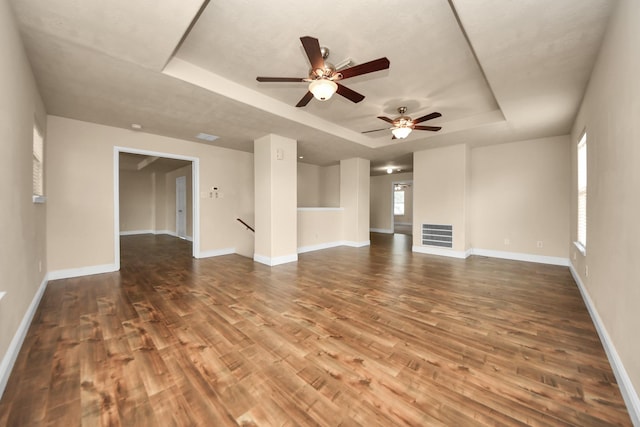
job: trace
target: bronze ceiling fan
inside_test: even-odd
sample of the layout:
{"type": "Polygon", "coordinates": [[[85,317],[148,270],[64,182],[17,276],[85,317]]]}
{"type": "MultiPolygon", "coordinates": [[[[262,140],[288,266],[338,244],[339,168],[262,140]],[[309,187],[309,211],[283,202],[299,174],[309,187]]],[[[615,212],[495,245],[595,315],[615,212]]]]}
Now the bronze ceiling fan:
{"type": "Polygon", "coordinates": [[[361,132],[366,133],[375,132],[385,130],[391,130],[393,135],[391,139],[404,139],[410,134],[412,130],[423,130],[436,132],[442,129],[438,126],[421,126],[416,124],[443,116],[438,112],[434,112],[423,116],[413,120],[408,116],[403,115],[407,112],[407,107],[399,107],[397,110],[400,116],[394,119],[382,116],[378,116],[377,118],[382,120],[391,124],[392,128],[384,128],[361,132]]]}
{"type": "Polygon", "coordinates": [[[328,100],[335,92],[355,103],[362,101],[365,96],[342,85],[337,81],[389,68],[390,61],[385,57],[338,71],[332,64],[324,60],[328,59],[329,49],[320,47],[318,39],[309,36],[305,36],[300,38],[311,65],[308,77],[303,78],[289,77],[257,77],[257,81],[262,82],[310,82],[308,91],[295,107],[305,107],[313,97],[321,101],[328,100]]]}

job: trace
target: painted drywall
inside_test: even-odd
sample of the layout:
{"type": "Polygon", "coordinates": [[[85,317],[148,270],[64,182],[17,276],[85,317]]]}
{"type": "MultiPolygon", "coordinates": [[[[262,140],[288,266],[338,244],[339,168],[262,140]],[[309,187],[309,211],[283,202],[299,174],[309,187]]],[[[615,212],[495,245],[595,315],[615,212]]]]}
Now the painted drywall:
{"type": "MultiPolygon", "coordinates": [[[[175,233],[177,232],[176,223],[176,178],[183,176],[186,178],[186,234],[188,238],[193,238],[193,219],[192,221],[193,201],[192,170],[192,166],[188,165],[165,174],[165,196],[166,230],[175,233]]],[[[211,192],[204,187],[201,191],[210,196],[211,192]]],[[[219,187],[218,196],[224,193],[225,188],[219,187]]]]}
{"type": "Polygon", "coordinates": [[[151,172],[141,171],[136,171],[120,170],[120,179],[119,183],[120,193],[120,231],[125,232],[146,231],[153,230],[155,226],[154,215],[155,206],[154,199],[154,177],[151,172]]]}
{"type": "MultiPolygon", "coordinates": [[[[413,179],[413,173],[401,173],[399,174],[391,174],[374,176],[370,177],[370,226],[372,230],[383,231],[393,233],[393,182],[411,182],[413,179]]],[[[413,214],[413,205],[410,210],[407,205],[407,213],[413,214]]]]}
{"type": "Polygon", "coordinates": [[[466,238],[467,227],[466,222],[468,172],[468,159],[469,153],[465,144],[426,150],[414,153],[414,181],[413,243],[414,247],[421,247],[420,228],[422,223],[453,225],[453,247],[451,251],[462,253],[468,249],[466,238]]]}
{"type": "Polygon", "coordinates": [[[340,206],[344,208],[343,221],[343,235],[348,244],[359,246],[363,246],[369,244],[370,179],[370,161],[365,159],[357,158],[353,158],[340,161],[340,206]]]}
{"type": "Polygon", "coordinates": [[[252,236],[246,234],[243,227],[235,220],[238,216],[253,218],[253,158],[252,154],[157,135],[100,125],[49,115],[47,130],[49,167],[46,184],[50,193],[47,208],[47,253],[50,271],[82,268],[92,266],[114,264],[114,226],[113,199],[114,147],[119,146],[170,154],[200,158],[200,188],[206,189],[215,184],[225,189],[224,198],[214,199],[200,196],[200,251],[205,252],[235,248],[245,253],[252,248],[252,236]]]}
{"type": "Polygon", "coordinates": [[[554,137],[474,148],[471,152],[470,230],[469,243],[475,249],[481,249],[568,258],[567,242],[569,238],[570,178],[570,145],[568,136],[554,137]]]}
{"type": "Polygon", "coordinates": [[[167,226],[167,218],[166,205],[167,201],[166,186],[166,177],[164,173],[157,173],[152,173],[153,185],[154,222],[153,226],[153,230],[157,232],[168,231],[167,226]]]}
{"type": "Polygon", "coordinates": [[[298,250],[303,252],[328,247],[340,245],[343,241],[342,228],[343,214],[344,210],[340,208],[298,208],[297,212],[298,224],[297,238],[298,246],[298,250]]]}
{"type": "Polygon", "coordinates": [[[640,249],[640,94],[640,54],[637,47],[640,36],[640,2],[632,0],[620,0],[611,18],[604,41],[571,135],[572,181],[570,238],[568,242],[572,265],[586,289],[637,393],[640,389],[640,342],[638,331],[640,323],[640,263],[637,259],[640,249]],[[584,129],[587,133],[587,193],[587,238],[586,257],[573,246],[577,233],[577,196],[576,145],[584,129]]]}
{"type": "MultiPolygon", "coordinates": [[[[48,150],[48,136],[46,132],[46,113],[19,36],[9,3],[3,0],[0,4],[0,115],[0,138],[2,149],[0,160],[0,267],[2,274],[0,292],[7,292],[0,301],[0,395],[4,389],[14,355],[10,350],[17,352],[19,348],[11,348],[12,339],[27,332],[19,328],[44,279],[47,268],[45,249],[47,204],[33,204],[32,199],[32,157],[33,127],[35,121],[43,134],[45,155],[48,150]]],[[[44,175],[49,174],[49,165],[45,157],[44,175]]],[[[45,184],[45,196],[49,189],[45,184]]],[[[13,345],[21,344],[16,340],[13,345]]]]}
{"type": "Polygon", "coordinates": [[[325,207],[340,207],[340,165],[335,165],[331,166],[320,167],[320,206],[325,207]]]}
{"type": "Polygon", "coordinates": [[[298,203],[298,207],[339,207],[340,203],[340,165],[326,166],[324,167],[298,162],[297,171],[298,187],[297,191],[298,203]]]}
{"type": "Polygon", "coordinates": [[[320,200],[320,172],[321,168],[320,166],[297,162],[297,203],[298,207],[318,207],[322,206],[320,200]]]}
{"type": "Polygon", "coordinates": [[[295,140],[277,135],[269,134],[254,141],[255,171],[255,207],[256,211],[255,220],[255,260],[269,265],[273,265],[297,260],[297,148],[295,140]]]}

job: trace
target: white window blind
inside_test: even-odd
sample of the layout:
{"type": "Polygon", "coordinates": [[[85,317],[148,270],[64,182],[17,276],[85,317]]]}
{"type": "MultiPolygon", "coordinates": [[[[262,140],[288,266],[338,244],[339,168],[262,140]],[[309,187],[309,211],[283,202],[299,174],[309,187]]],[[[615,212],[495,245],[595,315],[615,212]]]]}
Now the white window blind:
{"type": "Polygon", "coordinates": [[[394,215],[404,215],[405,209],[405,204],[404,197],[405,195],[404,190],[395,190],[394,193],[394,215]]]}
{"type": "Polygon", "coordinates": [[[577,221],[577,241],[582,247],[586,249],[587,235],[587,136],[585,132],[579,142],[577,148],[577,182],[578,198],[577,221]]]}
{"type": "Polygon", "coordinates": [[[43,182],[44,178],[43,170],[44,172],[43,137],[38,129],[34,124],[33,131],[33,170],[32,174],[33,190],[33,196],[44,196],[43,182]]]}

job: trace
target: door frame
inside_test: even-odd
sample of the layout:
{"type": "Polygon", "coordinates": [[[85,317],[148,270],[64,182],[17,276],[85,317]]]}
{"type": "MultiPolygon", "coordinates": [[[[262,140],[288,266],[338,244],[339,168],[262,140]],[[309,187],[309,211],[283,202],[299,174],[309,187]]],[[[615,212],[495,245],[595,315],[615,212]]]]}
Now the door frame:
{"type": "Polygon", "coordinates": [[[120,200],[119,183],[120,179],[119,174],[119,153],[127,153],[154,156],[182,160],[191,161],[192,165],[192,232],[193,236],[192,247],[192,255],[195,259],[200,257],[200,222],[199,179],[199,158],[190,156],[126,147],[118,146],[114,146],[114,159],[113,163],[114,167],[113,174],[114,214],[114,258],[116,270],[120,270],[120,200]]]}

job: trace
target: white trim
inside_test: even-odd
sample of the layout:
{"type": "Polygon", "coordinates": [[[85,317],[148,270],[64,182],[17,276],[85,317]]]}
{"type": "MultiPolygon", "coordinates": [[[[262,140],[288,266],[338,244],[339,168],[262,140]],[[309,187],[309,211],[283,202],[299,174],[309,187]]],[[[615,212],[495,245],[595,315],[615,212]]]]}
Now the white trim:
{"type": "Polygon", "coordinates": [[[46,196],[36,195],[32,195],[32,202],[35,204],[45,204],[47,199],[46,196]]]}
{"type": "Polygon", "coordinates": [[[274,266],[287,263],[299,261],[298,260],[297,252],[296,254],[287,255],[273,258],[257,254],[254,254],[254,261],[270,266],[274,266]]]}
{"type": "Polygon", "coordinates": [[[342,241],[337,241],[335,242],[330,242],[313,245],[298,247],[297,252],[298,254],[303,253],[320,250],[336,247],[340,246],[344,246],[342,241]]]}
{"type": "Polygon", "coordinates": [[[513,260],[530,262],[563,266],[569,266],[569,259],[567,258],[547,256],[522,253],[510,252],[475,248],[471,250],[471,254],[481,256],[513,260]]]}
{"type": "Polygon", "coordinates": [[[361,247],[370,246],[370,240],[365,240],[367,241],[362,241],[358,242],[354,241],[342,241],[342,245],[350,247],[354,247],[358,248],[361,247]]]}
{"type": "Polygon", "coordinates": [[[12,370],[36,311],[38,307],[48,283],[48,275],[45,275],[28,308],[25,313],[19,326],[11,341],[7,350],[0,363],[0,398],[2,397],[12,370]]]}
{"type": "Polygon", "coordinates": [[[0,300],[2,300],[2,298],[7,294],[5,293],[7,292],[4,291],[0,292],[0,300]]]}
{"type": "Polygon", "coordinates": [[[298,207],[297,210],[300,211],[344,211],[344,207],[298,207]]]}
{"type": "Polygon", "coordinates": [[[626,405],[629,415],[634,426],[640,426],[640,399],[624,366],[607,331],[588,292],[572,264],[569,264],[570,271],[576,283],[595,326],[617,381],[620,390],[626,405]]]}
{"type": "Polygon", "coordinates": [[[390,229],[386,229],[370,228],[370,232],[382,233],[389,234],[393,234],[394,232],[394,230],[390,229]]]}
{"type": "Polygon", "coordinates": [[[583,256],[586,256],[586,248],[582,245],[583,244],[577,241],[574,241],[573,243],[574,245],[579,251],[583,256]]]}
{"type": "Polygon", "coordinates": [[[146,234],[158,234],[151,230],[134,230],[130,231],[120,231],[119,234],[121,236],[135,235],[146,234]]]}
{"type": "Polygon", "coordinates": [[[431,247],[414,245],[411,250],[414,252],[432,255],[442,256],[461,259],[466,259],[470,255],[472,250],[462,251],[455,251],[452,249],[447,248],[431,247]]]}
{"type": "Polygon", "coordinates": [[[117,271],[119,270],[119,265],[113,264],[106,264],[100,265],[61,270],[52,271],[48,273],[48,280],[54,280],[70,278],[90,275],[107,273],[117,271]]]}
{"type": "Polygon", "coordinates": [[[120,269],[120,245],[118,244],[120,227],[119,218],[120,203],[119,196],[119,153],[121,152],[161,157],[182,160],[191,161],[192,165],[192,229],[193,239],[192,256],[196,258],[200,258],[200,209],[199,184],[200,180],[199,171],[199,158],[197,157],[132,148],[128,147],[114,146],[114,159],[113,163],[114,167],[113,173],[114,181],[114,258],[116,267],[116,271],[120,269]]]}
{"type": "Polygon", "coordinates": [[[233,248],[224,248],[222,249],[218,249],[205,251],[201,251],[198,255],[198,258],[206,258],[220,256],[224,255],[235,254],[237,249],[233,248]]]}
{"type": "Polygon", "coordinates": [[[157,230],[153,232],[154,234],[159,235],[163,234],[175,237],[178,237],[176,233],[170,230],[157,230]]]}

